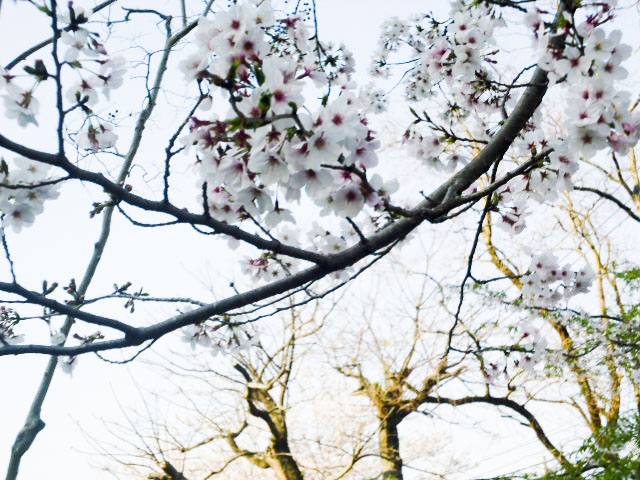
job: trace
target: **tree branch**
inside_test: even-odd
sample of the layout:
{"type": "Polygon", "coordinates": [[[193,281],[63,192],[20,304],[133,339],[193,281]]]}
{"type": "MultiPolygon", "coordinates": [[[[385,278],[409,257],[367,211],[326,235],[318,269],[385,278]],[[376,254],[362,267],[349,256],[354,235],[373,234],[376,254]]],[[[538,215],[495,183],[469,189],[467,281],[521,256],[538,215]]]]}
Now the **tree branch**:
{"type": "MultiPolygon", "coordinates": [[[[547,73],[539,66],[535,71],[529,86],[525,90],[509,118],[487,146],[467,165],[436,189],[411,211],[412,216],[392,223],[368,238],[366,244],[360,243],[334,255],[322,255],[267,240],[206,216],[190,213],[162,201],[153,201],[135,195],[98,173],[87,171],[75,166],[64,157],[34,150],[15,143],[0,134],[0,146],[31,159],[62,168],[75,178],[93,183],[102,187],[117,200],[146,210],[166,213],[183,222],[191,224],[204,225],[260,248],[316,263],[316,265],[291,276],[177,316],[147,327],[136,328],[134,333],[119,339],[95,342],[91,344],[72,347],[33,345],[13,345],[0,348],[0,355],[24,353],[47,353],[57,355],[70,355],[138,345],[147,340],[155,339],[189,324],[201,322],[212,316],[225,313],[271,297],[324,277],[330,273],[353,265],[367,256],[403,238],[425,220],[434,219],[434,211],[439,215],[446,213],[435,209],[446,200],[451,201],[488,170],[495,161],[501,159],[541,102],[546,92],[547,73]]],[[[553,42],[559,48],[563,45],[565,35],[553,36],[553,42]]],[[[563,8],[562,3],[556,18],[560,18],[563,8]]],[[[170,43],[177,41],[178,33],[170,43]]]]}
{"type": "Polygon", "coordinates": [[[590,187],[574,186],[574,190],[578,191],[589,192],[593,193],[601,197],[614,203],[621,209],[625,212],[634,220],[640,223],[640,217],[633,212],[634,211],[618,199],[612,195],[608,193],[595,188],[590,187]]]}
{"type": "Polygon", "coordinates": [[[557,449],[546,435],[542,427],[539,423],[534,415],[524,406],[508,398],[502,397],[494,397],[487,395],[485,396],[469,396],[458,399],[454,399],[442,397],[434,397],[430,396],[423,398],[423,403],[442,404],[447,404],[453,406],[458,406],[476,403],[485,403],[493,405],[506,407],[516,412],[528,420],[530,426],[534,431],[536,435],[541,442],[566,470],[573,470],[573,464],[557,449]]]}

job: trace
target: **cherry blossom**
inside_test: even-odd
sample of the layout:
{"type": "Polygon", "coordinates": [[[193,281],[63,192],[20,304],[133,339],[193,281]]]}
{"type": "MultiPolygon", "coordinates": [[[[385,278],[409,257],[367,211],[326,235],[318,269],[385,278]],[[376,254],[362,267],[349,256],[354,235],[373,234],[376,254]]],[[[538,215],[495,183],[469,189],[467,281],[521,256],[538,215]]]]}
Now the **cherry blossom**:
{"type": "Polygon", "coordinates": [[[523,297],[532,302],[532,305],[542,307],[551,307],[564,298],[568,298],[587,291],[591,286],[595,278],[593,270],[587,265],[575,272],[568,264],[560,268],[556,257],[551,252],[546,252],[533,257],[529,269],[529,273],[525,279],[522,291],[523,297]]]}
{"type": "Polygon", "coordinates": [[[69,89],[66,96],[69,102],[83,104],[83,105],[92,106],[97,104],[99,100],[99,94],[97,89],[99,84],[97,79],[94,77],[89,77],[86,79],[82,79],[69,89]]]}
{"type": "Polygon", "coordinates": [[[286,222],[295,223],[295,219],[291,211],[287,209],[279,207],[276,203],[276,205],[266,216],[264,220],[267,228],[273,228],[278,225],[282,222],[286,222]]]}
{"type": "Polygon", "coordinates": [[[117,140],[117,136],[114,132],[113,126],[107,123],[99,123],[95,128],[91,123],[79,133],[77,139],[78,147],[82,149],[87,149],[97,151],[113,147],[117,140]]]}
{"type": "MultiPolygon", "coordinates": [[[[363,89],[354,81],[354,58],[346,46],[322,41],[300,11],[290,16],[267,1],[237,1],[202,16],[188,38],[193,41],[171,65],[182,72],[184,87],[202,101],[176,134],[184,163],[193,166],[193,198],[213,221],[239,225],[249,235],[269,235],[314,252],[334,254],[362,242],[360,235],[378,232],[407,214],[391,204],[399,185],[393,174],[383,175],[383,148],[368,116],[386,111],[392,95],[401,94],[411,103],[412,120],[402,139],[411,157],[434,169],[440,176],[461,171],[500,131],[515,107],[516,89],[524,88],[531,77],[527,67],[516,78],[504,65],[503,55],[508,53],[494,38],[511,18],[500,15],[504,10],[488,2],[452,1],[449,18],[439,19],[428,13],[385,21],[373,62],[375,74],[384,78],[399,70],[400,89],[388,88],[377,78],[363,89]],[[313,226],[304,246],[295,215],[302,208],[313,208],[316,214],[329,216],[326,226],[313,226]]],[[[542,118],[542,108],[535,112],[496,162],[498,177],[533,159],[529,167],[493,190],[488,205],[498,225],[514,235],[524,231],[534,203],[555,202],[560,192],[570,190],[582,156],[591,158],[603,152],[628,153],[640,138],[640,117],[632,111],[632,95],[619,87],[631,49],[622,43],[622,32],[601,25],[607,21],[609,4],[598,2],[561,17],[561,28],[554,30],[552,13],[536,8],[513,12],[532,37],[537,64],[548,72],[549,88],[561,100],[562,122],[553,128],[542,118]]],[[[97,155],[117,145],[117,123],[101,119],[99,111],[109,105],[112,91],[125,85],[128,67],[137,68],[122,56],[110,57],[99,33],[83,28],[91,13],[72,4],[59,8],[61,57],[55,66],[61,73],[65,121],[75,125],[63,139],[97,155]]],[[[549,307],[586,291],[595,277],[589,268],[560,267],[552,253],[536,253],[524,279],[523,298],[533,306],[549,307]]],[[[46,201],[57,196],[55,185],[38,186],[49,174],[18,161],[6,176],[0,198],[4,226],[17,231],[33,223],[46,201]]],[[[24,126],[36,123],[40,105],[34,94],[42,83],[56,81],[51,66],[26,78],[0,68],[0,83],[7,117],[24,126]]],[[[298,262],[269,251],[245,259],[240,270],[258,282],[291,275],[298,262]]],[[[204,325],[191,327],[185,334],[191,343],[233,346],[233,342],[212,341],[204,325]]],[[[546,347],[536,332],[523,335],[532,340],[520,362],[530,366],[546,347]]],[[[484,367],[487,377],[495,381],[507,367],[491,361],[484,367]]],[[[486,187],[482,180],[465,189],[465,195],[486,187]]],[[[338,274],[346,279],[347,268],[338,274]]]]}
{"type": "Polygon", "coordinates": [[[336,214],[351,217],[355,217],[362,209],[365,200],[358,185],[354,181],[344,186],[337,191],[332,195],[333,203],[333,207],[336,214]]]}
{"type": "Polygon", "coordinates": [[[61,38],[62,42],[69,46],[64,55],[64,61],[71,63],[76,62],[79,58],[81,54],[92,56],[96,54],[88,47],[89,33],[86,29],[79,29],[74,32],[70,32],[62,31],[61,38]]]}
{"type": "Polygon", "coordinates": [[[36,118],[39,111],[39,102],[34,96],[32,90],[21,90],[17,88],[7,88],[8,95],[3,96],[5,108],[5,115],[10,119],[16,119],[19,125],[23,127],[29,124],[38,125],[36,118]]]}
{"type": "Polygon", "coordinates": [[[9,227],[18,234],[23,228],[31,225],[35,220],[36,216],[44,211],[44,202],[58,197],[58,186],[53,184],[39,185],[48,180],[49,166],[23,158],[16,158],[12,166],[7,168],[0,189],[0,211],[3,215],[2,223],[5,227],[9,227]]]}
{"type": "Polygon", "coordinates": [[[78,356],[72,356],[70,357],[62,357],[59,361],[60,367],[65,374],[71,375],[77,366],[78,362],[78,356]]]}
{"type": "Polygon", "coordinates": [[[14,310],[4,306],[0,306],[0,343],[5,343],[11,345],[22,343],[24,340],[24,335],[20,334],[16,334],[14,328],[18,325],[20,318],[14,310]]]}
{"type": "Polygon", "coordinates": [[[380,114],[386,112],[388,109],[389,100],[384,91],[380,88],[376,88],[375,84],[371,83],[361,90],[359,97],[359,100],[366,112],[371,112],[375,114],[380,114]]]}
{"type": "Polygon", "coordinates": [[[126,61],[124,57],[120,56],[116,56],[99,61],[100,65],[100,70],[97,78],[99,79],[98,84],[102,89],[103,94],[108,100],[110,97],[110,92],[121,87],[124,82],[124,78],[127,70],[124,68],[126,61]]]}

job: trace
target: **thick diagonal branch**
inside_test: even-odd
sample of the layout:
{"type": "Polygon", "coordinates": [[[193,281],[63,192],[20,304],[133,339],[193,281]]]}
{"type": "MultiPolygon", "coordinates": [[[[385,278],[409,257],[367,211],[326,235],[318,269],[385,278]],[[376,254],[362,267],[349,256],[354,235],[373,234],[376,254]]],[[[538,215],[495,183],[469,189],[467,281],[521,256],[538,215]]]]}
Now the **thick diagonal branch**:
{"type": "Polygon", "coordinates": [[[546,434],[535,416],[523,405],[513,400],[503,397],[494,397],[488,396],[469,396],[456,399],[441,397],[428,396],[422,399],[423,403],[441,404],[445,404],[453,406],[458,406],[479,403],[485,403],[493,405],[506,407],[516,412],[526,419],[540,441],[564,468],[570,471],[573,469],[573,465],[551,441],[546,434]]]}
{"type": "MultiPolygon", "coordinates": [[[[0,134],[0,146],[31,159],[63,168],[73,177],[99,185],[115,199],[146,210],[166,213],[186,223],[205,225],[263,249],[314,262],[316,265],[291,276],[147,327],[138,328],[135,335],[76,347],[61,347],[37,345],[17,345],[0,348],[0,355],[26,353],[45,353],[57,355],[74,355],[87,352],[138,345],[146,340],[156,339],[183,326],[203,321],[212,316],[228,312],[291,290],[324,277],[330,273],[349,267],[371,254],[402,239],[424,221],[442,216],[445,212],[438,208],[444,201],[456,199],[466,188],[488,171],[497,160],[501,159],[542,101],[547,89],[547,73],[539,66],[535,71],[531,80],[508,119],[486,147],[467,165],[431,193],[426,199],[410,211],[411,216],[392,223],[363,242],[334,255],[321,255],[262,238],[221,222],[217,222],[206,215],[193,214],[161,201],[154,201],[135,195],[100,174],[80,169],[61,156],[37,151],[15,143],[0,134]]],[[[564,41],[563,34],[553,37],[553,41],[559,49],[564,41]]]]}

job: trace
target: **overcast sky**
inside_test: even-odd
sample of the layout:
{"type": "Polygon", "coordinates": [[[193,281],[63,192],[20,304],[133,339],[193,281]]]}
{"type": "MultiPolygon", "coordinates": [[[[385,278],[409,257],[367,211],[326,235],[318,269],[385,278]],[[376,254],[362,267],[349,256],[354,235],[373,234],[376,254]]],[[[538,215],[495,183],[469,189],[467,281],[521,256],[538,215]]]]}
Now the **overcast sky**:
{"type": "MultiPolygon", "coordinates": [[[[111,474],[97,471],[92,465],[99,463],[82,432],[86,430],[98,440],[108,437],[99,419],[120,418],[120,404],[128,407],[138,403],[138,393],[133,387],[136,379],[143,379],[146,388],[152,388],[153,381],[161,382],[163,378],[149,372],[141,362],[125,366],[108,365],[91,356],[82,357],[73,376],[57,373],[43,409],[42,417],[47,425],[23,459],[20,480],[65,478],[69,480],[114,479],[111,474]]],[[[113,229],[129,229],[135,237],[115,235],[99,271],[104,284],[139,280],[148,289],[181,279],[176,288],[204,297],[218,277],[212,270],[220,268],[197,254],[210,248],[207,238],[195,239],[188,252],[182,251],[174,258],[160,264],[153,258],[166,257],[168,249],[179,248],[184,229],[135,231],[117,218],[113,229]],[[122,277],[121,265],[127,266],[138,278],[122,277]]],[[[70,205],[66,199],[53,204],[22,237],[13,235],[8,238],[16,256],[19,277],[35,289],[43,278],[64,282],[73,277],[80,278],[98,235],[99,221],[79,231],[77,219],[88,214],[89,198],[101,199],[99,192],[76,185],[63,191],[69,197],[76,195],[83,199],[80,204],[70,205]],[[57,252],[74,252],[72,258],[57,252]]],[[[392,16],[402,17],[416,12],[425,5],[444,16],[448,9],[446,1],[388,0],[319,0],[318,11],[321,38],[345,43],[354,53],[360,71],[368,66],[370,54],[376,44],[378,28],[382,21],[392,16]]],[[[0,357],[0,475],[4,473],[11,445],[23,422],[47,359],[39,356],[23,356],[16,358],[0,357]]],[[[0,61],[3,65],[24,47],[45,37],[46,33],[40,20],[34,22],[34,9],[18,2],[4,1],[0,13],[0,61]]],[[[516,423],[504,423],[503,435],[486,455],[491,467],[486,464],[478,472],[488,476],[501,473],[506,465],[512,464],[514,457],[523,458],[526,465],[537,461],[525,458],[531,454],[531,442],[516,423]]],[[[572,434],[572,425],[560,424],[552,432],[560,437],[572,434]]],[[[7,119],[0,119],[1,132],[16,132],[7,119]]],[[[54,150],[45,140],[34,146],[43,150],[54,150]]],[[[637,32],[637,19],[629,19],[629,31],[637,32]]],[[[171,307],[157,309],[158,315],[171,314],[171,307]]],[[[156,348],[169,344],[172,340],[163,340],[156,348]]]]}

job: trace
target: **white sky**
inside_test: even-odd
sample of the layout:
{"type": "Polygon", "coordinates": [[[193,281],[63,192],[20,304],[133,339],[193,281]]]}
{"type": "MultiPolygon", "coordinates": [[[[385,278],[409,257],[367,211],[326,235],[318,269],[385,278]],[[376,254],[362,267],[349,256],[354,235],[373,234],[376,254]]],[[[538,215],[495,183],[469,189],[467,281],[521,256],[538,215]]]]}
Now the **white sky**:
{"type": "MultiPolygon", "coordinates": [[[[127,407],[138,403],[138,394],[133,387],[133,378],[151,389],[156,381],[161,385],[162,378],[149,372],[141,362],[128,366],[106,365],[91,356],[84,356],[72,377],[57,372],[41,415],[47,425],[23,459],[19,479],[64,478],[69,480],[114,479],[112,475],[98,471],[90,465],[97,462],[81,431],[86,430],[99,439],[108,437],[99,419],[120,418],[118,403],[127,407]]],[[[113,229],[114,233],[99,271],[98,285],[107,287],[112,283],[130,281],[152,292],[206,298],[211,285],[221,283],[218,277],[235,278],[233,274],[210,255],[202,255],[211,249],[209,238],[197,237],[186,250],[181,249],[181,236],[187,229],[134,230],[117,217],[113,229]],[[180,249],[179,254],[173,254],[171,249],[180,249]]],[[[86,222],[91,197],[97,201],[103,198],[100,192],[75,185],[64,191],[65,195],[83,198],[82,203],[72,204],[61,201],[48,205],[46,211],[24,235],[8,237],[16,258],[19,278],[35,287],[43,278],[64,283],[71,277],[80,278],[97,237],[99,221],[86,222]]],[[[370,53],[376,44],[378,24],[392,16],[404,17],[425,7],[445,15],[449,5],[443,0],[426,1],[410,0],[319,0],[318,11],[322,38],[344,42],[354,52],[359,69],[367,68],[370,53]]],[[[0,474],[3,474],[12,442],[22,424],[46,361],[42,356],[24,356],[17,358],[0,357],[0,474]]],[[[519,460],[521,465],[531,465],[538,461],[537,453],[531,457],[532,439],[530,433],[513,422],[502,421],[503,435],[480,448],[479,457],[488,460],[475,473],[490,476],[506,471],[519,460]]],[[[0,62],[5,63],[25,46],[24,40],[39,40],[47,35],[41,24],[34,22],[32,8],[5,0],[0,13],[0,62]]],[[[559,438],[572,433],[571,425],[558,418],[558,426],[549,430],[559,438]]],[[[452,435],[460,442],[460,451],[471,451],[473,434],[462,439],[451,426],[452,435]]],[[[0,132],[15,132],[6,119],[0,119],[0,132]]],[[[637,19],[627,19],[629,30],[637,32],[637,19]]],[[[171,307],[155,309],[159,317],[172,312],[171,307]]],[[[42,150],[54,150],[45,140],[36,147],[42,150]]],[[[149,6],[157,3],[138,1],[136,6],[149,6]]],[[[157,344],[159,349],[171,342],[165,339],[157,344]]],[[[231,292],[214,292],[219,298],[231,292]]],[[[109,358],[120,358],[116,353],[109,358]]]]}

